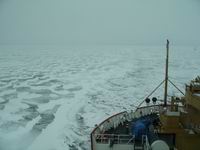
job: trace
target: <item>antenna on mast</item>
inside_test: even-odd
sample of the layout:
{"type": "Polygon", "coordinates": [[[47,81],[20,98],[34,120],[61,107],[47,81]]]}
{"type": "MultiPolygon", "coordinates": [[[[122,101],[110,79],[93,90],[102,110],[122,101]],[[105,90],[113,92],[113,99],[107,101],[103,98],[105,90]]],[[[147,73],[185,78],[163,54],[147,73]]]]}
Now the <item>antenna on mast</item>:
{"type": "Polygon", "coordinates": [[[167,106],[167,101],[168,87],[168,63],[169,49],[169,41],[167,38],[166,50],[167,48],[166,61],[165,75],[165,84],[164,97],[164,106],[167,106]]]}

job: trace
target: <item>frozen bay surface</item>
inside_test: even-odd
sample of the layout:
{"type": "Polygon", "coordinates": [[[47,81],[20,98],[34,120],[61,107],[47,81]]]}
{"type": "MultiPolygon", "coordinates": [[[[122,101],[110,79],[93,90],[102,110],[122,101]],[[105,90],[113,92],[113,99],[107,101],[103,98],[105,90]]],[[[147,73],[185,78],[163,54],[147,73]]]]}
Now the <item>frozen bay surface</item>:
{"type": "MultiPolygon", "coordinates": [[[[108,116],[121,111],[134,109],[148,93],[164,79],[165,47],[153,46],[147,47],[125,46],[72,47],[15,47],[1,46],[0,49],[0,144],[0,150],[85,150],[90,149],[90,140],[89,135],[95,125],[99,123],[108,116]]],[[[185,83],[199,75],[200,71],[199,67],[200,63],[200,49],[195,47],[178,47],[172,46],[170,52],[170,77],[183,91],[185,83]]],[[[162,88],[153,95],[162,98],[162,88]]],[[[169,95],[179,94],[175,89],[170,88],[169,95]]]]}

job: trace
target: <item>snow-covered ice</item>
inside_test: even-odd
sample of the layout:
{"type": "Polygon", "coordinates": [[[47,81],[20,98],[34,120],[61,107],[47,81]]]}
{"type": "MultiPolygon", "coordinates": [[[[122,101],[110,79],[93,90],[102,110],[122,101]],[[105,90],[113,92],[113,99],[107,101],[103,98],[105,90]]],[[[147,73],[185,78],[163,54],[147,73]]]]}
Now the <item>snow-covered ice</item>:
{"type": "MultiPolygon", "coordinates": [[[[90,149],[90,140],[89,135],[95,125],[99,123],[108,116],[121,111],[134,109],[147,94],[162,81],[164,76],[165,52],[165,46],[155,46],[146,47],[132,46],[112,46],[80,47],[15,47],[1,46],[0,49],[0,113],[0,150],[85,150],[90,149]]],[[[169,72],[171,80],[175,82],[184,91],[184,83],[186,83],[200,74],[199,64],[200,66],[200,49],[197,47],[179,47],[172,46],[170,52],[170,68],[169,72]]],[[[169,95],[179,93],[174,88],[170,88],[169,95]]],[[[154,95],[162,98],[162,88],[154,95]]]]}

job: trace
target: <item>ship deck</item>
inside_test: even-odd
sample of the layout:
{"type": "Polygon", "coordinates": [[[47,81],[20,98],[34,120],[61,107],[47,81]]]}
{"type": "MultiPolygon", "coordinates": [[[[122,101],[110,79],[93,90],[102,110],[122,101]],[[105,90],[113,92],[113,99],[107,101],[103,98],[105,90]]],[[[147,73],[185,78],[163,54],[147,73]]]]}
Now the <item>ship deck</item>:
{"type": "Polygon", "coordinates": [[[91,135],[92,144],[96,144],[95,148],[96,147],[104,145],[112,146],[117,144],[120,145],[144,147],[144,145],[150,145],[154,140],[159,139],[166,141],[170,148],[173,148],[175,145],[175,134],[171,133],[160,133],[161,122],[160,121],[159,115],[163,110],[163,106],[161,105],[153,105],[155,106],[150,106],[142,107],[137,110],[133,113],[133,112],[128,114],[127,112],[123,112],[112,116],[105,120],[98,126],[94,130],[91,135]],[[134,135],[132,130],[133,124],[139,120],[151,120],[152,124],[151,129],[147,130],[152,130],[153,134],[147,136],[152,136],[148,139],[146,134],[146,136],[142,136],[142,137],[139,141],[134,135]]]}

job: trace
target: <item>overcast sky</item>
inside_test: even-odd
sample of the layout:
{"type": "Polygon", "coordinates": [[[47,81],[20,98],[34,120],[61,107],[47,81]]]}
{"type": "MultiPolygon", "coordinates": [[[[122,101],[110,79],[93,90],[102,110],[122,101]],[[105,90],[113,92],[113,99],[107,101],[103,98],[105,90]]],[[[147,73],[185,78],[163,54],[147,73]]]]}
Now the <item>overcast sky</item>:
{"type": "Polygon", "coordinates": [[[198,45],[200,42],[200,0],[0,0],[0,44],[82,44],[160,44],[168,37],[174,43],[181,44],[198,45]]]}

